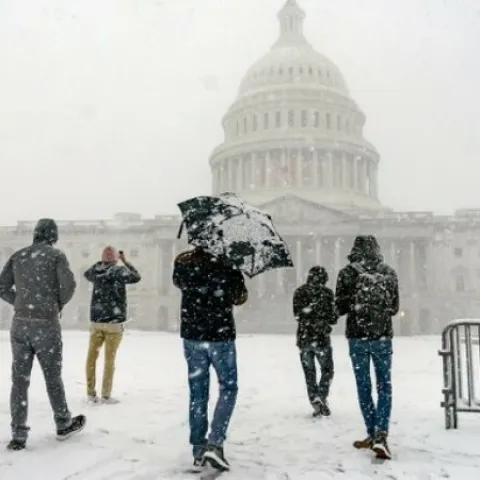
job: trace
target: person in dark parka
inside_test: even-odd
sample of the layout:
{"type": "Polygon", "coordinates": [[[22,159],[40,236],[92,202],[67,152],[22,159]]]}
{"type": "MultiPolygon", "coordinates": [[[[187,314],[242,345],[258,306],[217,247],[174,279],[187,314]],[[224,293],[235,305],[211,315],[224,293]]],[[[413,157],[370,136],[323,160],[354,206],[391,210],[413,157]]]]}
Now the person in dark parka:
{"type": "Polygon", "coordinates": [[[187,362],[190,397],[189,422],[194,468],[200,471],[207,462],[217,470],[229,470],[229,464],[225,457],[223,447],[231,417],[235,407],[238,389],[237,376],[236,330],[233,312],[234,306],[242,305],[248,300],[248,294],[242,273],[228,265],[222,258],[216,257],[199,247],[178,255],[174,261],[173,283],[181,292],[181,323],[180,334],[183,340],[184,354],[187,362]],[[208,406],[211,365],[216,372],[219,385],[219,396],[208,435],[208,406]]]}
{"type": "Polygon", "coordinates": [[[300,358],[305,377],[308,397],[314,411],[314,415],[331,415],[327,400],[334,373],[334,365],[330,334],[332,330],[332,325],[337,323],[334,305],[334,295],[332,290],[326,286],[328,275],[324,267],[315,266],[310,269],[306,283],[295,291],[293,299],[293,312],[298,323],[297,334],[297,346],[300,351],[300,358]],[[319,383],[317,383],[317,373],[315,363],[315,358],[320,366],[321,375],[319,383]]]}
{"type": "Polygon", "coordinates": [[[347,315],[346,334],[349,344],[349,350],[356,381],[358,398],[367,431],[367,439],[354,442],[355,448],[370,448],[381,458],[390,459],[391,455],[387,440],[392,402],[391,364],[392,360],[392,340],[393,334],[392,317],[399,312],[399,291],[397,274],[392,268],[384,263],[377,240],[373,235],[364,235],[356,238],[348,259],[350,263],[339,272],[336,289],[336,307],[339,315],[347,315]],[[374,366],[378,395],[378,401],[376,407],[372,398],[372,384],[370,376],[370,365],[372,361],[374,366]]]}
{"type": "Polygon", "coordinates": [[[62,376],[63,350],[62,333],[59,319],[63,309],[73,296],[76,287],[76,283],[65,254],[54,246],[58,240],[58,227],[53,219],[40,219],[35,227],[32,245],[15,252],[8,260],[0,275],[0,298],[14,307],[14,315],[10,332],[12,353],[12,385],[10,401],[11,414],[12,439],[7,448],[11,450],[21,450],[25,448],[29,430],[27,425],[28,409],[28,392],[34,358],[36,357],[44,374],[45,382],[57,430],[57,440],[63,440],[82,430],[87,422],[84,414],[72,418],[68,408],[62,376]]]}

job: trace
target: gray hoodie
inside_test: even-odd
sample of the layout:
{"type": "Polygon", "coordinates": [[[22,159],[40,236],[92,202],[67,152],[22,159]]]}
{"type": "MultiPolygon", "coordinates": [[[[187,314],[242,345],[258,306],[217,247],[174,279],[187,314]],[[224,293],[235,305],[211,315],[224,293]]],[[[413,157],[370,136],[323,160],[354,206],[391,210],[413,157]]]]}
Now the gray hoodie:
{"type": "Polygon", "coordinates": [[[0,298],[6,302],[14,306],[15,316],[20,318],[35,319],[57,320],[63,308],[72,298],[76,287],[76,283],[65,254],[52,246],[58,241],[58,229],[54,220],[48,219],[40,219],[35,227],[33,244],[14,253],[6,263],[0,275],[0,298]]]}

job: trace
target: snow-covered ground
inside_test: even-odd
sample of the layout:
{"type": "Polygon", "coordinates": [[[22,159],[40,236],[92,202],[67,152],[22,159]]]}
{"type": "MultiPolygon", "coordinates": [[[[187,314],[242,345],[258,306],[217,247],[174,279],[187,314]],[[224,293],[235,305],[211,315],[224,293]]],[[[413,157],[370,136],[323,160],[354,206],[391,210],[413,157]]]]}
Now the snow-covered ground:
{"type": "MultiPolygon", "coordinates": [[[[240,377],[239,401],[232,422],[226,451],[233,470],[223,476],[232,480],[315,480],[341,478],[352,480],[373,478],[418,480],[439,479],[478,480],[480,476],[480,415],[460,416],[460,430],[445,432],[441,408],[441,360],[437,354],[439,338],[396,338],[395,343],[394,366],[394,406],[391,430],[391,446],[396,459],[382,465],[372,464],[370,452],[357,452],[351,446],[352,441],[364,435],[345,340],[341,336],[334,339],[336,370],[331,399],[333,414],[330,419],[315,420],[311,418],[297,352],[291,336],[243,336],[238,342],[240,377]]],[[[190,465],[190,451],[188,443],[186,370],[179,337],[167,334],[127,332],[119,353],[114,391],[122,402],[118,405],[89,407],[84,404],[84,363],[88,334],[81,332],[66,332],[64,374],[70,405],[74,413],[85,412],[88,417],[88,426],[82,435],[63,443],[54,441],[52,420],[40,370],[36,366],[32,377],[30,423],[32,428],[28,451],[12,453],[0,449],[0,480],[165,480],[190,478],[181,471],[190,465]]],[[[10,352],[7,332],[0,332],[0,442],[9,440],[9,420],[8,401],[10,381],[10,352]]]]}

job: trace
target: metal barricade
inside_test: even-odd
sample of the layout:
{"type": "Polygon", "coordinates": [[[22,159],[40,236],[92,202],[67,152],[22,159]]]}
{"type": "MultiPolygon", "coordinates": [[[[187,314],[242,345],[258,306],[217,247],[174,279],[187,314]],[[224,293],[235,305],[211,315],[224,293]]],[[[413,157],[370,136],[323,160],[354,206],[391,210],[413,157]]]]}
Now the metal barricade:
{"type": "Polygon", "coordinates": [[[438,351],[443,360],[443,376],[444,386],[442,391],[444,399],[441,405],[445,413],[445,429],[458,429],[458,412],[475,412],[480,413],[480,320],[475,319],[460,319],[451,322],[444,329],[442,333],[442,349],[438,351]]]}

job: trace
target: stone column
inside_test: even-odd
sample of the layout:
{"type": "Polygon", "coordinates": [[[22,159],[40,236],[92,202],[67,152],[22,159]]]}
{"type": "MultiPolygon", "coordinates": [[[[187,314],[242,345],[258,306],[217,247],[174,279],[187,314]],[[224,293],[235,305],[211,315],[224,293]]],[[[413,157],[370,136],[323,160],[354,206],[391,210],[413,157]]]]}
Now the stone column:
{"type": "Polygon", "coordinates": [[[256,152],[252,152],[250,160],[251,164],[250,172],[249,189],[254,189],[257,184],[257,166],[256,159],[257,161],[257,156],[256,152]]]}
{"type": "Polygon", "coordinates": [[[238,158],[238,167],[237,174],[238,178],[237,179],[237,191],[241,193],[244,189],[243,179],[244,177],[244,159],[241,155],[238,158]]]}
{"type": "Polygon", "coordinates": [[[212,175],[212,188],[213,194],[216,194],[217,192],[218,177],[217,176],[217,169],[216,164],[214,164],[211,169],[212,175]]]}
{"type": "Polygon", "coordinates": [[[303,282],[303,271],[302,250],[302,243],[300,239],[297,239],[296,244],[296,276],[297,286],[301,285],[303,282]]]}
{"type": "Polygon", "coordinates": [[[265,176],[266,174],[265,181],[265,185],[266,189],[270,189],[271,187],[272,166],[271,151],[266,149],[265,154],[265,176]]]}
{"type": "Polygon", "coordinates": [[[229,158],[226,160],[228,164],[228,191],[232,191],[235,192],[236,190],[236,182],[235,173],[236,175],[235,168],[235,162],[234,158],[229,158]]]}
{"type": "Polygon", "coordinates": [[[340,238],[335,239],[334,248],[334,274],[335,278],[336,278],[341,268],[340,257],[340,238]]]}
{"type": "Polygon", "coordinates": [[[353,154],[353,161],[352,165],[353,171],[352,170],[353,179],[353,190],[358,191],[360,191],[360,186],[358,183],[358,161],[357,157],[353,154]]]}
{"type": "Polygon", "coordinates": [[[398,267],[397,262],[397,248],[395,242],[392,240],[389,246],[390,248],[391,263],[391,267],[396,270],[397,270],[398,267]]]}
{"type": "Polygon", "coordinates": [[[303,186],[303,176],[302,172],[303,168],[303,160],[304,162],[303,154],[301,150],[302,149],[296,149],[296,155],[295,159],[296,159],[295,163],[296,167],[296,181],[294,185],[296,187],[302,188],[303,186]]]}
{"type": "Polygon", "coordinates": [[[313,171],[314,178],[313,181],[313,186],[316,188],[320,187],[320,170],[321,166],[317,149],[314,150],[310,152],[311,157],[310,159],[313,171]]]}
{"type": "Polygon", "coordinates": [[[411,290],[416,293],[416,245],[415,240],[412,240],[409,244],[409,274],[411,285],[411,290]]]}
{"type": "Polygon", "coordinates": [[[327,169],[328,171],[327,175],[328,179],[326,183],[330,188],[334,188],[334,162],[335,160],[332,152],[330,152],[327,157],[327,169]]]}
{"type": "Polygon", "coordinates": [[[348,181],[348,164],[345,152],[341,152],[341,166],[342,170],[341,175],[341,189],[345,189],[349,188],[348,181]]]}
{"type": "Polygon", "coordinates": [[[369,194],[369,185],[368,166],[367,168],[368,163],[368,159],[365,157],[363,157],[363,193],[365,194],[369,194]]]}
{"type": "MultiPolygon", "coordinates": [[[[170,269],[171,271],[173,267],[173,263],[177,255],[177,242],[175,239],[172,243],[171,248],[171,255],[172,253],[170,264],[170,269]]],[[[170,290],[174,292],[176,292],[176,289],[170,281],[170,290]]]]}
{"type": "Polygon", "coordinates": [[[317,238],[315,244],[315,256],[317,266],[322,264],[322,242],[321,238],[317,238]]]}
{"type": "Polygon", "coordinates": [[[165,267],[163,264],[163,259],[162,242],[158,241],[156,245],[156,286],[157,291],[162,291],[163,285],[163,270],[165,267]]]}

